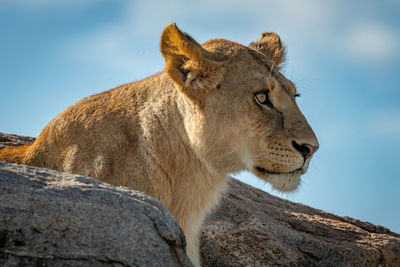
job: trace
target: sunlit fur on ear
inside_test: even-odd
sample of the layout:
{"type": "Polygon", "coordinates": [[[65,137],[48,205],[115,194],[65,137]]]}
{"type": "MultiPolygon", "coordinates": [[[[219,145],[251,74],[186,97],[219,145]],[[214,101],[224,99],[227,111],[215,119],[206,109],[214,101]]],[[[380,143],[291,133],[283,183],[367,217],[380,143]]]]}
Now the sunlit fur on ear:
{"type": "Polygon", "coordinates": [[[249,47],[258,51],[263,54],[272,61],[273,66],[279,70],[280,69],[280,65],[284,62],[285,58],[285,49],[282,45],[280,38],[276,33],[269,32],[267,33],[263,33],[261,38],[255,42],[251,43],[249,47]]]}
{"type": "Polygon", "coordinates": [[[188,41],[187,39],[174,23],[167,25],[162,34],[160,48],[161,46],[161,52],[166,61],[166,65],[165,70],[167,72],[174,82],[183,87],[184,73],[182,67],[184,63],[188,58],[182,50],[185,46],[189,46],[183,44],[188,41]]]}
{"type": "Polygon", "coordinates": [[[166,59],[167,63],[172,63],[182,65],[186,60],[190,59],[194,60],[198,62],[202,62],[204,57],[202,53],[202,48],[193,38],[179,30],[175,23],[170,23],[164,30],[162,34],[161,41],[161,51],[164,58],[166,59]]]}
{"type": "Polygon", "coordinates": [[[211,54],[207,51],[190,36],[179,29],[175,23],[171,23],[163,31],[161,39],[161,52],[166,61],[165,71],[175,83],[181,91],[188,95],[192,98],[196,98],[196,95],[202,94],[206,91],[215,88],[218,83],[222,80],[224,72],[223,64],[211,59],[211,54]]]}

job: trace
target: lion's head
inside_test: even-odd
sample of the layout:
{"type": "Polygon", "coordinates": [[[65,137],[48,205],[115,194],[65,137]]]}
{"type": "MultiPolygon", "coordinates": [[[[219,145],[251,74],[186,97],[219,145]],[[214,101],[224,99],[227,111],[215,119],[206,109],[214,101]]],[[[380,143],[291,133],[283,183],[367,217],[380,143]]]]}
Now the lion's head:
{"type": "Polygon", "coordinates": [[[201,46],[192,38],[178,29],[175,24],[171,24],[164,30],[161,42],[161,50],[166,61],[166,71],[175,84],[181,96],[181,110],[185,110],[183,117],[188,141],[195,152],[210,170],[219,173],[227,173],[248,170],[267,182],[280,191],[292,191],[300,184],[300,176],[306,172],[312,156],[319,146],[315,135],[296,103],[296,86],[279,72],[285,54],[279,36],[273,33],[264,33],[261,39],[247,46],[224,40],[212,40],[201,46]]]}

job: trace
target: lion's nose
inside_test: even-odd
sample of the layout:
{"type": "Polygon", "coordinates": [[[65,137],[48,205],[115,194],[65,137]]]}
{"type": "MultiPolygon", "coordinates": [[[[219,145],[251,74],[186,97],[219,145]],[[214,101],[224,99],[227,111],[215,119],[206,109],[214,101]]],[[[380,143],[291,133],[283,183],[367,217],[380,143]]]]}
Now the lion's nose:
{"type": "Polygon", "coordinates": [[[307,159],[311,157],[318,149],[318,146],[314,146],[307,144],[301,144],[301,145],[297,143],[297,142],[293,140],[292,142],[292,146],[303,155],[304,158],[307,159]]]}

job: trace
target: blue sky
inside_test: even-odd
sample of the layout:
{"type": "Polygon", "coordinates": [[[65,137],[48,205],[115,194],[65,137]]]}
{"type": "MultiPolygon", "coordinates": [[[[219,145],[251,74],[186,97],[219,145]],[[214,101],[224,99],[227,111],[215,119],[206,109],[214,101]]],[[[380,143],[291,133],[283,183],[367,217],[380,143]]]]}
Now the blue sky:
{"type": "Polygon", "coordinates": [[[321,147],[315,156],[299,190],[294,193],[282,195],[249,173],[236,174],[240,179],[273,194],[343,216],[347,215],[387,227],[396,232],[400,232],[400,103],[400,31],[400,0],[376,1],[320,1],[316,0],[296,1],[240,1],[236,0],[174,1],[111,1],[77,0],[60,1],[46,0],[0,0],[0,100],[0,131],[37,137],[50,120],[69,106],[86,96],[110,89],[124,83],[142,79],[163,69],[164,61],[159,50],[159,41],[162,30],[169,22],[176,22],[180,28],[201,43],[216,38],[223,38],[245,44],[257,40],[262,32],[276,31],[287,46],[288,56],[283,73],[294,81],[302,95],[298,103],[318,136],[321,147]]]}

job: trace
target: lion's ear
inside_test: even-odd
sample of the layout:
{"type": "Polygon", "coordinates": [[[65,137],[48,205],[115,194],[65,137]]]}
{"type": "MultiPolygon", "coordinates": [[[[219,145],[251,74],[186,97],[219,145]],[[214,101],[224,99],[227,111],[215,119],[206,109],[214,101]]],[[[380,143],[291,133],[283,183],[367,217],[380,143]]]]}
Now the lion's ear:
{"type": "Polygon", "coordinates": [[[211,59],[212,55],[207,51],[190,36],[179,29],[175,23],[171,23],[163,31],[161,39],[161,52],[166,61],[166,65],[165,70],[180,90],[194,98],[198,95],[215,88],[222,79],[223,73],[223,68],[222,64],[211,59]]]}
{"type": "Polygon", "coordinates": [[[273,62],[274,66],[277,66],[279,70],[280,63],[284,62],[285,56],[285,51],[284,47],[283,47],[279,36],[275,33],[267,32],[269,33],[263,33],[261,38],[255,42],[252,43],[248,46],[262,53],[263,54],[273,62]]]}

